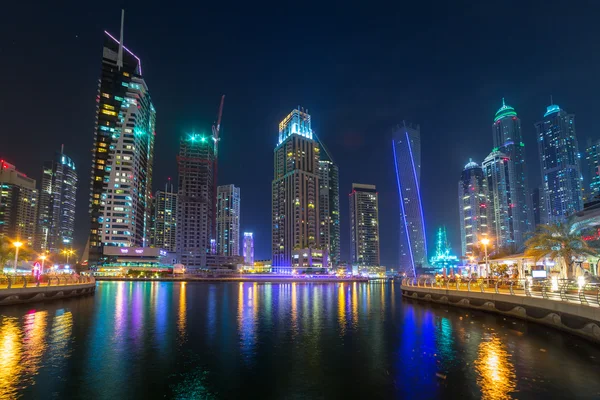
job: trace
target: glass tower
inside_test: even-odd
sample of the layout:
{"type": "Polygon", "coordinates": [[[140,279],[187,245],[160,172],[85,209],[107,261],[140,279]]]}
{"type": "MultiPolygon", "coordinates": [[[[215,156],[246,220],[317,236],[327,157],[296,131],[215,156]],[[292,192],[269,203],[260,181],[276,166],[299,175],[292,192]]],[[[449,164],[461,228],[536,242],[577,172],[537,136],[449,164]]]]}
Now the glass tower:
{"type": "Polygon", "coordinates": [[[549,105],[543,119],[535,124],[537,132],[538,145],[546,209],[549,223],[563,222],[567,216],[583,209],[581,172],[577,140],[575,130],[574,115],[567,113],[557,105],[549,105]]]}
{"type": "Polygon", "coordinates": [[[109,33],[105,31],[101,75],[98,83],[96,119],[92,152],[92,165],[90,181],[90,210],[91,222],[89,242],[89,261],[94,264],[101,259],[104,246],[148,246],[151,221],[151,207],[155,128],[156,112],[151,100],[148,88],[142,76],[142,68],[140,59],[109,33]]]}
{"type": "Polygon", "coordinates": [[[29,247],[33,247],[35,242],[38,207],[38,192],[36,188],[36,181],[23,173],[16,170],[15,166],[0,159],[0,239],[7,238],[11,240],[19,240],[25,243],[29,247]]]}
{"type": "Polygon", "coordinates": [[[331,263],[334,267],[339,265],[341,256],[340,249],[340,221],[339,217],[340,213],[339,192],[339,171],[337,166],[331,161],[322,159],[319,163],[319,173],[320,181],[319,194],[320,236],[321,246],[327,248],[331,263]]]}
{"type": "Polygon", "coordinates": [[[487,181],[484,176],[483,169],[476,163],[471,160],[464,168],[458,186],[458,193],[460,220],[462,249],[462,255],[470,256],[474,255],[474,248],[477,247],[482,238],[488,237],[488,190],[487,181]]]}
{"type": "Polygon", "coordinates": [[[230,185],[223,185],[217,187],[217,214],[216,223],[217,227],[216,250],[217,254],[231,256],[238,256],[240,245],[240,188],[230,185]]]}
{"type": "Polygon", "coordinates": [[[399,268],[408,271],[416,276],[417,270],[426,266],[427,260],[427,244],[425,234],[425,225],[420,190],[421,158],[421,148],[420,127],[404,123],[393,130],[393,151],[400,206],[400,238],[399,249],[400,253],[399,262],[399,268]]]}
{"type": "Polygon", "coordinates": [[[492,126],[494,150],[506,155],[511,160],[509,174],[510,178],[508,190],[510,190],[513,232],[514,240],[517,249],[522,247],[526,238],[526,234],[532,230],[533,215],[527,177],[525,161],[525,149],[522,137],[521,126],[521,122],[514,108],[506,104],[502,98],[502,105],[495,115],[494,122],[492,126]]]}
{"type": "Polygon", "coordinates": [[[511,159],[507,155],[494,150],[482,163],[483,172],[489,192],[488,216],[487,217],[492,246],[490,250],[508,249],[511,251],[516,251],[515,232],[514,226],[516,222],[514,216],[515,210],[513,196],[515,192],[513,189],[511,171],[515,170],[511,159]]]}
{"type": "Polygon", "coordinates": [[[176,216],[177,210],[177,193],[174,192],[173,185],[170,181],[165,185],[165,189],[156,191],[153,200],[153,219],[151,239],[151,245],[171,252],[176,252],[176,232],[177,220],[176,216]]]}
{"type": "Polygon", "coordinates": [[[593,141],[589,138],[585,150],[585,152],[587,171],[587,182],[589,191],[587,194],[588,201],[600,195],[600,141],[593,141]]]}
{"type": "Polygon", "coordinates": [[[350,219],[352,259],[352,264],[361,267],[375,267],[380,266],[379,228],[378,207],[378,194],[374,185],[366,185],[353,183],[350,195],[350,219]]]}
{"type": "Polygon", "coordinates": [[[244,263],[248,266],[253,266],[254,262],[254,241],[252,232],[244,232],[243,251],[244,263]]]}

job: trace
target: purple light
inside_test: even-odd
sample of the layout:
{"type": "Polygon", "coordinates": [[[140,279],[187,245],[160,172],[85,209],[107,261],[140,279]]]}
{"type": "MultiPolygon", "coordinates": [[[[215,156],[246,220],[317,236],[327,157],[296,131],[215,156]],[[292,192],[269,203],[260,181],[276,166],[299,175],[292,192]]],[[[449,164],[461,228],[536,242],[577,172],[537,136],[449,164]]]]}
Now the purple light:
{"type": "Polygon", "coordinates": [[[138,254],[142,254],[144,250],[142,249],[135,249],[135,252],[138,254]]]}
{"type": "Polygon", "coordinates": [[[120,249],[121,253],[128,253],[128,249],[120,249]]]}
{"type": "MultiPolygon", "coordinates": [[[[140,73],[140,75],[142,75],[142,71],[141,62],[140,58],[138,57],[125,46],[122,47],[134,57],[138,60],[138,64],[140,73]]],[[[103,32],[106,34],[118,44],[119,44],[119,41],[109,33],[106,31],[103,32]]]]}
{"type": "Polygon", "coordinates": [[[420,209],[422,225],[423,233],[423,238],[425,246],[424,247],[425,256],[425,260],[427,260],[427,249],[426,234],[424,222],[424,217],[422,208],[420,192],[419,183],[417,179],[413,156],[410,141],[408,136],[408,132],[407,130],[406,135],[408,143],[409,151],[411,158],[411,162],[412,164],[415,181],[418,197],[419,209],[420,209]]]}
{"type": "Polygon", "coordinates": [[[397,160],[395,145],[396,146],[394,139],[393,142],[393,150],[395,165],[394,165],[396,173],[398,189],[399,193],[399,198],[401,206],[404,223],[405,228],[407,236],[407,240],[409,247],[409,251],[411,259],[412,267],[414,276],[416,277],[416,271],[414,263],[414,260],[412,252],[412,247],[410,241],[406,219],[406,215],[403,202],[403,198],[401,190],[401,186],[399,176],[397,160]]]}

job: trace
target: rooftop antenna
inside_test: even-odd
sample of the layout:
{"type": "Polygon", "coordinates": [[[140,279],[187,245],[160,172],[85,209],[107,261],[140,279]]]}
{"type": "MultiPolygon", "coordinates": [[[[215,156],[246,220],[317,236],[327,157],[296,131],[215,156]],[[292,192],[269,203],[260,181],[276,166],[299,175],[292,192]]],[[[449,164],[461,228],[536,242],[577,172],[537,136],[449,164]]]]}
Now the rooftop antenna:
{"type": "Polygon", "coordinates": [[[551,105],[555,104],[553,102],[553,97],[551,93],[550,97],[551,101],[550,100],[550,105],[551,105]]]}
{"type": "Polygon", "coordinates": [[[61,144],[61,155],[64,154],[64,144],[61,144]]]}
{"type": "Polygon", "coordinates": [[[505,105],[505,100],[503,96],[502,101],[503,104],[502,105],[503,107],[507,105],[505,105]]]}
{"type": "Polygon", "coordinates": [[[123,67],[123,51],[124,29],[124,9],[122,9],[121,20],[120,33],[120,37],[118,51],[117,66],[119,70],[123,67]]]}

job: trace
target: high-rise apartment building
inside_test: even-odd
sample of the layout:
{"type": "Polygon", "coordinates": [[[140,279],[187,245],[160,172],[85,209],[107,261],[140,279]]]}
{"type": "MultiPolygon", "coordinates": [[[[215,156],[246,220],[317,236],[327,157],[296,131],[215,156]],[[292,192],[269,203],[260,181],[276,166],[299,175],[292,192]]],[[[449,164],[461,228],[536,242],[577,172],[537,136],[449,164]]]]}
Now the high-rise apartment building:
{"type": "Polygon", "coordinates": [[[510,176],[509,186],[511,201],[513,233],[515,245],[517,249],[523,246],[526,239],[526,234],[532,230],[533,215],[525,163],[525,149],[522,137],[521,126],[521,122],[514,108],[505,104],[504,99],[503,104],[496,113],[492,127],[494,148],[493,152],[499,152],[505,155],[510,159],[511,163],[509,174],[510,176]]]}
{"type": "Polygon", "coordinates": [[[75,222],[76,195],[78,178],[75,165],[71,158],[64,154],[63,149],[56,153],[54,159],[43,164],[43,171],[39,196],[39,202],[36,247],[39,251],[57,253],[63,248],[73,246],[73,238],[75,222]]]}
{"type": "Polygon", "coordinates": [[[217,254],[231,256],[238,256],[240,245],[240,188],[231,184],[227,185],[218,186],[217,191],[217,218],[216,216],[217,232],[217,254]]]}
{"type": "Polygon", "coordinates": [[[582,189],[582,177],[580,165],[578,145],[575,128],[575,114],[568,114],[557,105],[551,104],[547,109],[542,120],[536,123],[537,137],[540,162],[547,214],[549,223],[563,222],[567,216],[571,215],[583,208],[582,189]]]}
{"type": "Polygon", "coordinates": [[[101,74],[98,84],[96,119],[92,155],[90,202],[91,228],[89,242],[89,261],[94,263],[101,259],[104,246],[137,247],[148,246],[151,217],[151,206],[155,127],[156,112],[151,100],[148,88],[143,78],[141,60],[122,44],[122,31],[120,41],[105,31],[101,74]]]}
{"type": "Polygon", "coordinates": [[[177,237],[176,244],[179,263],[191,268],[206,267],[206,255],[211,251],[211,237],[213,229],[214,192],[215,188],[214,183],[215,174],[214,173],[215,157],[213,141],[208,137],[197,134],[192,134],[181,138],[179,152],[177,159],[179,176],[178,185],[177,224],[177,237]]]}
{"type": "Polygon", "coordinates": [[[314,139],[311,124],[311,116],[302,110],[296,108],[279,123],[279,140],[274,152],[274,179],[272,183],[272,264],[276,271],[284,271],[292,265],[292,250],[315,249],[319,246],[319,174],[320,147],[314,139]]]}
{"type": "Polygon", "coordinates": [[[546,205],[545,192],[543,187],[537,187],[532,190],[532,204],[534,219],[534,226],[536,227],[541,224],[548,224],[548,215],[546,209],[546,205]]]}
{"type": "Polygon", "coordinates": [[[322,248],[327,248],[332,267],[339,265],[341,256],[340,249],[340,213],[339,190],[339,171],[337,165],[329,160],[319,160],[319,216],[320,224],[319,235],[322,248]]]}
{"type": "Polygon", "coordinates": [[[29,247],[34,247],[37,221],[38,201],[38,193],[35,180],[16,170],[15,166],[0,159],[0,238],[7,238],[14,241],[18,240],[24,243],[29,247]]]}
{"type": "Polygon", "coordinates": [[[488,190],[487,181],[484,176],[483,169],[476,163],[471,160],[465,166],[462,172],[460,180],[458,184],[458,193],[462,250],[462,255],[471,256],[474,254],[474,248],[478,247],[478,243],[484,238],[488,238],[488,190]]]}
{"type": "Polygon", "coordinates": [[[244,264],[250,266],[254,265],[254,240],[252,232],[244,232],[243,249],[244,264]]]}
{"type": "Polygon", "coordinates": [[[600,195],[600,140],[593,141],[589,138],[585,149],[586,169],[587,174],[586,178],[589,192],[587,194],[588,201],[600,195]]]}
{"type": "Polygon", "coordinates": [[[163,249],[172,252],[176,252],[177,205],[177,193],[174,192],[173,184],[169,182],[165,186],[164,190],[156,190],[152,203],[153,215],[152,222],[151,246],[163,249]]]}
{"type": "Polygon", "coordinates": [[[352,264],[361,267],[373,267],[380,266],[380,258],[378,204],[378,194],[375,185],[369,185],[352,183],[352,191],[349,196],[350,208],[351,252],[351,256],[352,264]]]}
{"type": "Polygon", "coordinates": [[[417,270],[427,265],[427,247],[424,217],[420,191],[421,161],[421,144],[420,129],[418,125],[413,126],[404,122],[393,129],[393,144],[394,166],[397,180],[400,208],[400,218],[399,267],[411,273],[416,276],[417,270]]]}
{"type": "Polygon", "coordinates": [[[517,222],[514,216],[515,209],[513,196],[515,192],[511,180],[512,176],[511,171],[515,171],[510,158],[506,155],[497,151],[492,151],[485,159],[482,164],[483,173],[486,180],[489,194],[488,215],[487,219],[488,221],[491,247],[487,250],[493,250],[508,249],[515,251],[516,244],[515,237],[515,230],[514,226],[517,222]]]}

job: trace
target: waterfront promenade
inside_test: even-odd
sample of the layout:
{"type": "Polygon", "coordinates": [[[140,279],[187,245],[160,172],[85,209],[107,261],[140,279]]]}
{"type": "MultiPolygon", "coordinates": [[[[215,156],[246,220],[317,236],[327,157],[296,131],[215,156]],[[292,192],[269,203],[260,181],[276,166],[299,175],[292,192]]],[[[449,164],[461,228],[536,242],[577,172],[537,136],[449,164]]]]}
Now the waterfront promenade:
{"type": "Polygon", "coordinates": [[[95,289],[95,278],[75,275],[44,275],[37,279],[29,275],[4,275],[0,277],[0,306],[35,302],[48,301],[57,299],[85,295],[94,293],[95,289]]]}
{"type": "Polygon", "coordinates": [[[248,274],[208,275],[188,274],[171,277],[150,278],[130,277],[95,277],[99,281],[154,281],[177,282],[249,282],[272,283],[289,283],[293,282],[300,283],[313,283],[358,282],[367,282],[369,279],[365,277],[343,277],[324,275],[294,275],[272,274],[248,274]]]}
{"type": "Polygon", "coordinates": [[[564,280],[549,280],[534,282],[523,280],[514,281],[506,280],[438,280],[430,278],[405,278],[401,285],[403,297],[487,311],[529,320],[550,326],[579,335],[600,343],[600,285],[564,280]]]}

